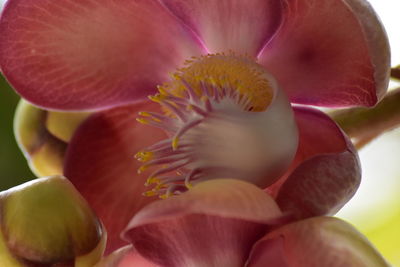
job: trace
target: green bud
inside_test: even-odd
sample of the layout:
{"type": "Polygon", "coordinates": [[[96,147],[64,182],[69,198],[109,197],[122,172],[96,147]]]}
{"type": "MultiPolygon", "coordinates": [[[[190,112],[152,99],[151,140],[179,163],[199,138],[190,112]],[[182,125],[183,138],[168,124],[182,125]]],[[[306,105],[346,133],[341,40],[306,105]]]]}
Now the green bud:
{"type": "Polygon", "coordinates": [[[46,126],[47,130],[54,136],[68,144],[78,126],[92,113],[84,112],[65,112],[47,111],[46,126]]]}
{"type": "Polygon", "coordinates": [[[54,176],[34,180],[0,193],[0,203],[1,211],[0,222],[3,240],[2,245],[0,240],[0,253],[7,256],[1,257],[0,266],[30,266],[30,264],[42,264],[46,265],[59,264],[65,264],[82,267],[93,266],[101,257],[104,250],[106,235],[101,223],[85,201],[66,178],[59,176],[54,176]],[[1,260],[5,262],[10,261],[9,265],[2,264],[1,260]]]}
{"type": "Polygon", "coordinates": [[[17,108],[14,121],[14,130],[17,141],[20,147],[28,161],[32,170],[38,177],[43,176],[62,174],[64,157],[67,146],[75,131],[82,121],[91,113],[46,111],[36,107],[23,100],[21,100],[17,108]]]}

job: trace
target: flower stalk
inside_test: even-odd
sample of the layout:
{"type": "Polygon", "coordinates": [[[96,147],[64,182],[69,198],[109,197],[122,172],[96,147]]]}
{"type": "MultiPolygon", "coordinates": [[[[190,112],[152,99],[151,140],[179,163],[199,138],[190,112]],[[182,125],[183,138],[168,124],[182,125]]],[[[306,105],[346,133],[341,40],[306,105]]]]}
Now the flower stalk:
{"type": "Polygon", "coordinates": [[[396,79],[396,80],[400,81],[400,65],[397,66],[391,69],[391,73],[390,74],[392,79],[396,79]]]}
{"type": "MultiPolygon", "coordinates": [[[[400,88],[390,91],[374,108],[353,108],[335,111],[329,114],[353,140],[353,141],[358,150],[382,134],[393,129],[394,129],[400,125],[400,88]]],[[[392,69],[392,78],[395,70],[400,74],[400,69],[396,69],[392,69]]]]}

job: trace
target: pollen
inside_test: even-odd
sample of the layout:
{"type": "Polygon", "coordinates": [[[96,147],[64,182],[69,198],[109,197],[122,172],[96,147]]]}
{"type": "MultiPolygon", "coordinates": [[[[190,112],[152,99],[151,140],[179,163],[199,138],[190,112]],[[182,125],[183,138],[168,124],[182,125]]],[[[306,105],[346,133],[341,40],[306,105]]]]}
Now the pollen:
{"type": "Polygon", "coordinates": [[[156,96],[152,96],[151,100],[158,102],[165,98],[168,94],[178,97],[183,97],[187,92],[189,86],[192,88],[194,93],[200,98],[206,98],[230,89],[242,97],[247,99],[249,103],[245,108],[255,111],[264,111],[269,105],[273,96],[273,92],[269,80],[265,78],[265,73],[259,65],[255,64],[253,60],[246,56],[239,56],[230,51],[229,53],[211,54],[193,58],[185,62],[185,66],[172,75],[172,81],[164,84],[158,87],[159,92],[156,96]],[[217,92],[212,91],[217,90],[217,92]]]}
{"type": "Polygon", "coordinates": [[[141,162],[146,162],[152,159],[153,155],[153,153],[148,151],[142,151],[138,152],[135,156],[135,160],[136,159],[141,162]]]}

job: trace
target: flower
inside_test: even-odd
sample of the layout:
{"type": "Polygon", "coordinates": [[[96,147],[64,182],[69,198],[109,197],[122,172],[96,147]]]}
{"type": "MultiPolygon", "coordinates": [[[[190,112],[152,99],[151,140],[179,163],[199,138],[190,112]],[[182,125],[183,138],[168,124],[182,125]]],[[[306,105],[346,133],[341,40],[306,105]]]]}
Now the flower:
{"type": "Polygon", "coordinates": [[[179,196],[175,196],[163,201],[153,202],[136,214],[124,233],[124,237],[132,243],[136,250],[119,251],[108,257],[114,260],[114,266],[226,266],[239,267],[246,266],[303,267],[326,266],[390,266],[385,261],[366,239],[351,226],[345,222],[333,217],[315,217],[282,225],[285,218],[278,206],[270,196],[255,186],[239,180],[217,179],[198,184],[191,190],[179,196]],[[222,193],[220,187],[226,188],[222,193]],[[139,253],[146,258],[139,257],[139,253]]]}
{"type": "MultiPolygon", "coordinates": [[[[248,161],[251,167],[239,168],[241,178],[249,175],[273,195],[282,210],[293,214],[298,219],[335,213],[354,193],[360,180],[358,157],[350,142],[333,121],[317,110],[296,106],[291,108],[284,95],[294,104],[323,106],[327,107],[372,106],[384,95],[387,86],[389,69],[389,51],[386,35],[372,8],[363,0],[312,0],[284,1],[280,0],[224,1],[207,0],[117,1],[81,1],[9,0],[4,8],[0,23],[0,68],[8,80],[23,98],[42,108],[61,111],[96,111],[77,130],[68,145],[64,163],[64,173],[88,201],[105,225],[109,233],[109,251],[120,247],[119,233],[136,212],[154,199],[141,197],[147,176],[134,174],[140,165],[131,159],[134,153],[166,138],[164,133],[148,126],[135,124],[134,114],[140,111],[160,112],[160,106],[143,101],[145,96],[156,93],[156,86],[165,83],[171,86],[181,80],[168,79],[168,74],[182,68],[185,60],[200,62],[204,55],[228,57],[228,53],[248,69],[256,63],[266,84],[261,91],[271,95],[260,99],[265,102],[255,114],[265,114],[274,107],[283,112],[274,112],[271,121],[282,121],[281,133],[293,138],[281,137],[278,131],[268,139],[268,145],[278,152],[281,145],[290,142],[280,166],[272,176],[268,178],[272,168],[262,169],[262,159],[255,166],[255,173],[251,172],[254,161],[248,161]],[[296,153],[297,137],[297,127],[299,132],[299,146],[296,153]]],[[[250,125],[252,134],[261,132],[260,120],[250,125]]],[[[179,148],[179,131],[174,127],[175,138],[174,149],[179,148]]],[[[251,148],[256,148],[265,136],[260,134],[251,148]]],[[[242,123],[235,123],[236,131],[245,132],[242,123]]],[[[256,150],[243,146],[245,156],[256,150]]],[[[221,131],[216,122],[212,128],[213,133],[221,131]]],[[[180,92],[172,90],[166,92],[174,97],[180,92]]],[[[253,92],[251,101],[258,101],[258,95],[253,92]]],[[[209,82],[213,87],[213,81],[203,77],[200,81],[209,82]]],[[[230,170],[217,175],[235,174],[230,170]]],[[[232,108],[225,112],[232,118],[232,108]]],[[[185,129],[195,125],[178,125],[185,129]]],[[[267,166],[275,166],[274,161],[268,162],[267,166]]],[[[241,94],[249,93],[233,88],[241,94]]],[[[186,88],[194,86],[191,81],[186,88]]],[[[243,108],[252,108],[244,103],[243,108]]]]}

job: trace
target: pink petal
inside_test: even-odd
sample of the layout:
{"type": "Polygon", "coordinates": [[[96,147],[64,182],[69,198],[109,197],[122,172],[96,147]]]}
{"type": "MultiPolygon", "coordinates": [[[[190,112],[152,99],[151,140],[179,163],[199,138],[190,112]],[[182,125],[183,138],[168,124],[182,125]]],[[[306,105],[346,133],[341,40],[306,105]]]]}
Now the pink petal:
{"type": "Polygon", "coordinates": [[[300,138],[298,150],[295,159],[286,175],[268,189],[276,196],[276,200],[280,208],[284,211],[290,212],[297,218],[301,218],[331,214],[336,213],[355,193],[359,185],[361,177],[360,165],[357,153],[350,141],[337,125],[328,116],[317,110],[308,108],[302,108],[296,107],[295,114],[299,130],[300,138]]]}
{"type": "Polygon", "coordinates": [[[169,72],[180,66],[186,58],[199,54],[202,50],[192,33],[188,31],[163,7],[156,1],[134,1],[122,0],[114,1],[100,0],[96,1],[86,0],[60,0],[56,1],[44,0],[10,0],[4,8],[0,23],[0,67],[8,80],[22,96],[31,102],[42,107],[68,110],[104,108],[133,102],[155,92],[155,86],[166,79],[169,72]]]}
{"type": "Polygon", "coordinates": [[[111,251],[125,244],[119,237],[120,233],[135,213],[146,204],[154,200],[154,198],[145,197],[141,194],[147,190],[144,185],[147,178],[145,175],[138,175],[137,170],[140,165],[134,158],[135,152],[166,137],[163,132],[155,128],[143,125],[134,120],[139,110],[154,110],[158,106],[150,102],[144,104],[139,104],[112,109],[104,112],[95,114],[88,118],[78,129],[70,143],[67,151],[64,170],[65,174],[90,204],[104,224],[108,233],[107,251],[111,251]]]}
{"type": "Polygon", "coordinates": [[[120,267],[131,267],[135,266],[140,267],[157,267],[159,266],[149,261],[144,258],[139,254],[135,251],[132,250],[132,251],[124,256],[121,260],[117,266],[120,267]]]}
{"type": "Polygon", "coordinates": [[[284,13],[285,21],[280,30],[259,56],[260,63],[266,67],[278,80],[293,102],[297,103],[327,106],[373,106],[386,91],[389,77],[390,63],[390,55],[387,37],[382,25],[369,4],[363,0],[298,0],[288,2],[284,13]]]}
{"type": "Polygon", "coordinates": [[[144,258],[133,249],[131,245],[119,249],[110,254],[99,262],[93,267],[131,267],[135,266],[140,267],[158,267],[158,266],[150,262],[144,258]]]}
{"type": "Polygon", "coordinates": [[[265,226],[275,223],[282,219],[282,215],[272,198],[254,185],[239,180],[225,179],[218,179],[200,183],[186,193],[163,200],[151,203],[138,213],[129,224],[123,236],[131,242],[140,254],[162,266],[219,266],[242,267],[247,258],[250,249],[253,243],[259,239],[265,230],[265,226]]]}
{"type": "Polygon", "coordinates": [[[284,241],[282,237],[278,237],[273,239],[266,239],[264,238],[258,242],[257,242],[250,255],[248,263],[245,267],[263,267],[266,265],[276,267],[294,267],[288,264],[283,245],[284,241]]]}
{"type": "Polygon", "coordinates": [[[266,266],[283,267],[345,267],[372,267],[389,266],[388,264],[367,239],[353,227],[347,223],[336,218],[328,217],[318,217],[289,224],[269,233],[262,239],[256,243],[249,258],[248,267],[262,267],[266,266]]]}
{"type": "Polygon", "coordinates": [[[172,12],[199,35],[211,53],[232,51],[243,54],[248,54],[255,57],[265,44],[275,32],[280,24],[281,20],[282,6],[281,1],[275,0],[248,0],[244,1],[218,0],[167,0],[162,0],[165,6],[169,8],[172,12]]]}

